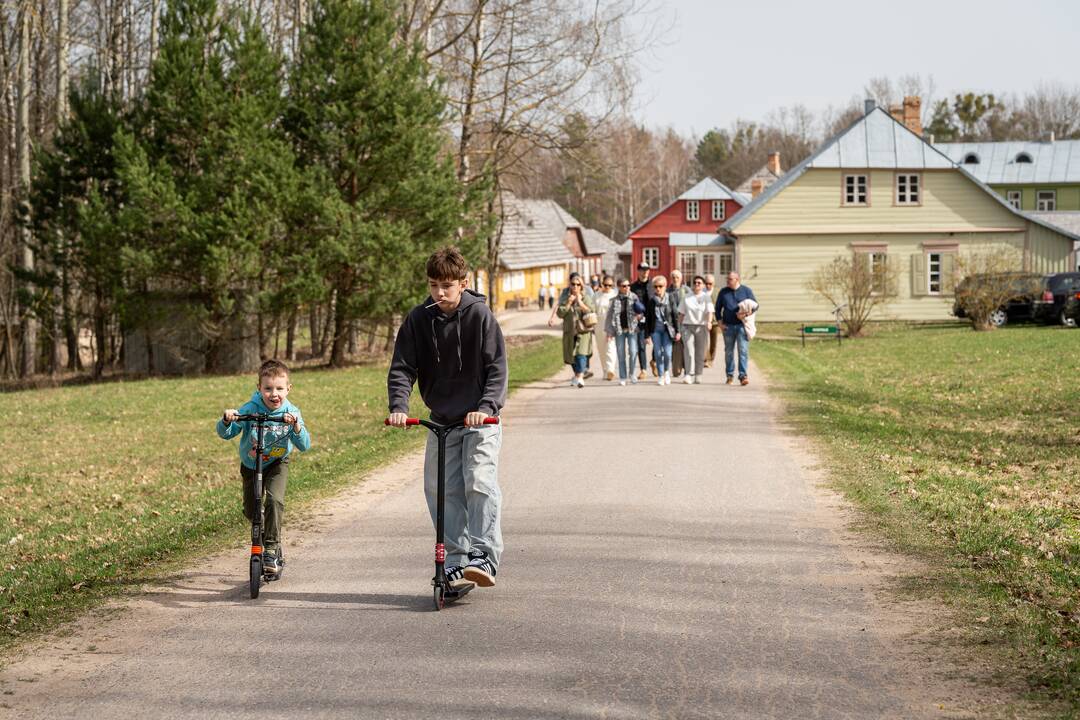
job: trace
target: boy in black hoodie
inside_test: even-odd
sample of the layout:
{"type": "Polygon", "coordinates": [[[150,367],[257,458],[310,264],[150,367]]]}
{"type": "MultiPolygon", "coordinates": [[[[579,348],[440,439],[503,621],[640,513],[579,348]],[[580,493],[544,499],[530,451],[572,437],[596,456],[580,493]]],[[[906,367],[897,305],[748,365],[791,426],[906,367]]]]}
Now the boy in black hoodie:
{"type": "MultiPolygon", "coordinates": [[[[435,423],[450,423],[464,420],[465,427],[452,430],[446,441],[444,532],[447,552],[445,571],[452,587],[472,582],[483,587],[493,586],[503,547],[500,524],[501,496],[497,478],[498,456],[501,445],[501,425],[484,425],[485,418],[498,415],[506,400],[507,368],[503,334],[484,297],[466,288],[467,263],[457,248],[447,247],[432,254],[426,267],[431,298],[409,311],[398,333],[388,377],[390,424],[402,428],[408,416],[409,397],[415,381],[435,423]]],[[[424,468],[425,492],[433,523],[436,516],[438,458],[437,440],[429,433],[424,468]]]]}

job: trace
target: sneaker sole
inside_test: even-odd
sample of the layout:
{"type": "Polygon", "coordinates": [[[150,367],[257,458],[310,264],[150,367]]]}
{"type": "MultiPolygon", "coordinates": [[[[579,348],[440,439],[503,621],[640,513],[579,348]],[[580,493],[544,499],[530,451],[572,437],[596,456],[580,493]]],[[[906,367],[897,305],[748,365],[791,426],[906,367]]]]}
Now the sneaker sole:
{"type": "Polygon", "coordinates": [[[495,585],[495,581],[493,577],[479,568],[468,567],[462,572],[465,579],[472,582],[481,587],[491,587],[495,585]]]}
{"type": "Polygon", "coordinates": [[[473,582],[463,578],[448,582],[451,589],[460,591],[473,588],[477,585],[473,582]]]}

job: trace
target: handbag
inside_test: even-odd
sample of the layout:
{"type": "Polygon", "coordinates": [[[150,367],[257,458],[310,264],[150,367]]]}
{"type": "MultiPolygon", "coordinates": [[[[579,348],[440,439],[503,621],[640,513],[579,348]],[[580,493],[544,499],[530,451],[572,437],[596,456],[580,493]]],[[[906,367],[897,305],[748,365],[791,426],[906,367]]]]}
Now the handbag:
{"type": "Polygon", "coordinates": [[[591,332],[594,329],[598,322],[598,317],[597,312],[589,311],[577,314],[577,323],[576,332],[579,334],[591,332]]]}

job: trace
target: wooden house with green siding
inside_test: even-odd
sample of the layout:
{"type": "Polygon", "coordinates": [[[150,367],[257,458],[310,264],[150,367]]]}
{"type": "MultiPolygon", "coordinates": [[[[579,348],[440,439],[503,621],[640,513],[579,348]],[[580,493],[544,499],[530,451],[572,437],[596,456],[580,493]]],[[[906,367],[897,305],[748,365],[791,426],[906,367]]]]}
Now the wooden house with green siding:
{"type": "Polygon", "coordinates": [[[896,299],[882,308],[878,319],[929,321],[949,319],[956,256],[965,249],[997,245],[1017,248],[1024,270],[1047,273],[1065,271],[1075,266],[1074,243],[1079,237],[1011,207],[1007,201],[923,139],[918,124],[903,123],[868,100],[865,115],[826,143],[719,227],[734,243],[735,265],[761,302],[761,321],[817,321],[831,319],[832,306],[807,289],[806,280],[817,269],[843,253],[866,253],[871,263],[888,260],[900,271],[896,299]]]}

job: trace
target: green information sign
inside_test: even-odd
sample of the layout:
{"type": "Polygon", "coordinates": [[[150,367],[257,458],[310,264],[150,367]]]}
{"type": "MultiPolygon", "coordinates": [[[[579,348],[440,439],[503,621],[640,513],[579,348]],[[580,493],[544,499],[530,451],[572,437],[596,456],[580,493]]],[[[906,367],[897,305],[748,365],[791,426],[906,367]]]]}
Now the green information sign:
{"type": "Polygon", "coordinates": [[[803,325],[800,329],[800,335],[802,342],[804,348],[807,336],[835,336],[840,345],[842,336],[837,325],[803,325]]]}

